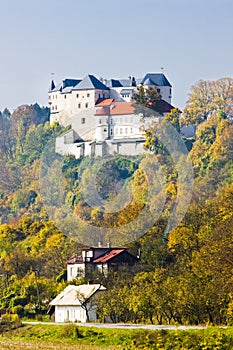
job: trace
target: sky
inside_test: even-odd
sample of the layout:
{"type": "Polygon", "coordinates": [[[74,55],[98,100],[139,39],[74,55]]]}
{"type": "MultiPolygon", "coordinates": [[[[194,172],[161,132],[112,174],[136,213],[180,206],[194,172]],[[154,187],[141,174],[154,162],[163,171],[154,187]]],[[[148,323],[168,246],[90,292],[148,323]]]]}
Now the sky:
{"type": "Polygon", "coordinates": [[[47,93],[53,72],[56,84],[65,78],[82,78],[89,74],[105,78],[126,78],[130,76],[141,78],[148,72],[161,72],[161,68],[173,87],[173,105],[182,109],[185,105],[191,86],[201,80],[214,80],[224,77],[233,77],[233,0],[104,0],[0,0],[1,7],[0,18],[0,42],[1,46],[0,63],[0,111],[7,107],[12,111],[20,105],[37,103],[47,106],[47,93]]]}

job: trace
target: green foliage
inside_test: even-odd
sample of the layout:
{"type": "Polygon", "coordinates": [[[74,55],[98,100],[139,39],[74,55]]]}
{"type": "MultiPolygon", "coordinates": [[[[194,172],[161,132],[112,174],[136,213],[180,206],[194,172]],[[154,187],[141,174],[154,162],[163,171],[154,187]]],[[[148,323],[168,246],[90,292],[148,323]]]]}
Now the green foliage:
{"type": "Polygon", "coordinates": [[[157,111],[158,107],[158,104],[161,99],[161,94],[157,93],[157,89],[153,87],[144,88],[143,86],[138,86],[137,91],[133,96],[134,101],[135,101],[134,105],[135,113],[138,114],[142,115],[142,118],[144,118],[152,116],[161,116],[159,112],[157,111]]]}
{"type": "Polygon", "coordinates": [[[153,331],[147,330],[101,329],[93,327],[78,327],[74,325],[63,325],[57,326],[46,324],[48,325],[26,325],[16,330],[12,330],[9,335],[5,333],[2,339],[6,341],[9,337],[14,345],[14,339],[20,340],[17,348],[22,344],[33,341],[34,347],[39,343],[45,349],[57,346],[61,349],[114,349],[130,350],[147,349],[159,349],[176,350],[183,349],[202,350],[206,349],[213,350],[218,349],[225,350],[232,349],[233,343],[232,329],[212,328],[193,330],[161,330],[153,331]]]}
{"type": "MultiPolygon", "coordinates": [[[[96,274],[92,276],[97,282],[103,282],[108,288],[99,300],[98,307],[99,318],[103,321],[109,318],[113,321],[130,322],[197,324],[232,324],[232,297],[233,201],[233,128],[232,124],[226,117],[229,105],[216,109],[216,105],[222,103],[219,95],[214,107],[203,105],[194,106],[194,99],[188,107],[192,120],[199,124],[195,140],[185,140],[192,143],[189,147],[195,173],[194,194],[192,202],[182,222],[165,238],[164,233],[170,214],[176,202],[177,192],[183,187],[177,183],[178,165],[174,165],[170,156],[156,133],[159,129],[157,125],[147,130],[145,147],[154,154],[152,162],[151,157],[140,156],[136,158],[118,156],[111,160],[101,159],[86,158],[77,160],[73,157],[65,157],[62,167],[62,183],[64,194],[50,189],[51,206],[57,218],[62,216],[56,204],[62,199],[74,213],[89,224],[106,228],[106,236],[111,238],[113,245],[115,237],[111,235],[112,228],[121,227],[120,234],[115,238],[127,238],[137,230],[144,233],[143,237],[131,243],[131,248],[135,255],[141,251],[141,262],[129,271],[120,270],[107,276],[96,274]],[[97,174],[97,189],[100,196],[107,201],[112,212],[90,207],[82,196],[92,173],[97,174]],[[163,213],[157,221],[152,223],[150,230],[144,232],[144,224],[148,219],[146,214],[137,225],[135,220],[150,200],[155,208],[164,202],[163,213]],[[133,200],[123,209],[119,211],[115,200],[120,190],[126,193],[132,186],[133,200]],[[161,190],[154,194],[150,192],[150,186],[142,167],[147,169],[149,176],[156,175],[154,188],[158,190],[160,181],[164,179],[165,202],[162,201],[161,190]],[[207,112],[209,119],[203,121],[207,112]]],[[[46,110],[37,106],[24,106],[11,115],[6,109],[0,115],[0,154],[2,158],[0,177],[0,210],[1,214],[0,237],[0,308],[25,317],[46,312],[49,301],[66,286],[66,261],[81,247],[76,242],[59,231],[53,222],[48,221],[48,217],[44,210],[38,183],[40,164],[39,160],[46,144],[52,136],[58,134],[63,130],[57,124],[51,125],[47,124],[46,110]],[[9,137],[7,132],[8,128],[11,132],[9,137]]],[[[140,338],[134,339],[124,346],[131,347],[152,346],[171,348],[180,344],[188,349],[193,347],[193,337],[182,342],[180,337],[176,336],[172,346],[171,338],[164,344],[160,334],[154,343],[152,337],[146,335],[146,342],[142,346],[140,338]]],[[[152,90],[145,91],[142,87],[138,93],[137,100],[146,106],[155,108],[159,98],[152,90]]],[[[205,339],[201,343],[203,347],[224,346],[224,337],[215,335],[210,342],[205,339]]],[[[179,110],[174,110],[165,117],[179,133],[179,110]]],[[[70,337],[79,338],[80,334],[72,328],[70,337]]],[[[56,169],[51,167],[51,182],[56,178],[56,169]]],[[[175,139],[170,139],[171,144],[176,148],[175,139]]],[[[72,219],[67,224],[72,232],[72,219]]]]}

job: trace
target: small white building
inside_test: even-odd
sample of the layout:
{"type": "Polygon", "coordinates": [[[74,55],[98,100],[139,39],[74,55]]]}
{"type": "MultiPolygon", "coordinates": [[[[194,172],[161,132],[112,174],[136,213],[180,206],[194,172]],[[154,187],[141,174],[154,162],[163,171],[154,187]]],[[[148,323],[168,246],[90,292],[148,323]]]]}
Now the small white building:
{"type": "Polygon", "coordinates": [[[106,288],[99,284],[84,284],[77,286],[73,285],[69,285],[54,299],[50,303],[51,308],[54,312],[55,322],[61,323],[64,322],[80,322],[82,323],[95,321],[97,320],[96,309],[96,301],[97,295],[101,292],[106,290],[106,288]]]}

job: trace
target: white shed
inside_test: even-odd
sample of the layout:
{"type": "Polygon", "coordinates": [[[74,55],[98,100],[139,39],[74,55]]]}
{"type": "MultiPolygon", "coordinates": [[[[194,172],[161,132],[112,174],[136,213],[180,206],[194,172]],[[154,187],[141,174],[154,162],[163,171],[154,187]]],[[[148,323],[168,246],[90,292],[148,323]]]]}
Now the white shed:
{"type": "Polygon", "coordinates": [[[50,306],[55,308],[55,322],[81,322],[83,323],[97,320],[96,309],[96,295],[101,291],[103,291],[107,289],[99,284],[84,284],[77,286],[73,285],[69,285],[54,299],[50,302],[50,306]]]}

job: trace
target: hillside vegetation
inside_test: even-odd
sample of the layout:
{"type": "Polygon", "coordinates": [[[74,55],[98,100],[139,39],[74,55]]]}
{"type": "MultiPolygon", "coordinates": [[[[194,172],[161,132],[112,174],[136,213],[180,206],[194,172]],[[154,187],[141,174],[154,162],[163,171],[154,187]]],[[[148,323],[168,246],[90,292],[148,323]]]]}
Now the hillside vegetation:
{"type": "MultiPolygon", "coordinates": [[[[44,148],[50,139],[64,131],[58,124],[48,124],[49,111],[36,105],[19,107],[12,115],[5,109],[0,115],[0,147],[1,161],[0,184],[0,309],[25,317],[32,317],[47,312],[49,301],[66,286],[66,260],[79,250],[82,244],[90,244],[80,239],[86,227],[85,222],[91,227],[104,227],[113,244],[117,242],[112,234],[114,228],[119,228],[117,238],[124,242],[130,232],[138,231],[144,234],[128,243],[131,252],[136,255],[140,249],[142,263],[129,270],[124,267],[117,273],[106,277],[99,274],[92,277],[94,281],[104,283],[108,289],[101,297],[98,303],[98,313],[101,321],[110,316],[113,321],[136,322],[195,324],[233,324],[233,318],[233,171],[233,129],[228,104],[232,104],[232,99],[228,99],[225,105],[215,100],[210,104],[211,95],[202,111],[193,101],[198,101],[191,96],[203,86],[199,83],[191,93],[184,114],[184,118],[179,119],[177,111],[173,111],[166,117],[178,131],[183,124],[192,121],[197,125],[196,138],[184,142],[189,145],[189,155],[192,161],[194,174],[194,184],[191,202],[182,221],[170,232],[166,231],[169,218],[176,201],[178,191],[185,191],[178,179],[178,166],[172,162],[171,157],[156,136],[156,125],[147,131],[145,147],[153,154],[153,161],[146,155],[135,158],[117,156],[103,165],[100,161],[87,158],[77,160],[72,157],[62,159],[62,175],[63,201],[70,210],[65,216],[57,204],[60,194],[52,191],[49,206],[54,215],[52,221],[43,203],[40,188],[40,161],[44,148]],[[98,175],[97,188],[99,195],[113,204],[120,185],[124,179],[123,191],[131,186],[134,197],[123,210],[101,211],[91,207],[82,196],[83,189],[91,172],[98,175]],[[161,215],[145,230],[146,215],[136,222],[137,215],[146,207],[150,188],[142,167],[153,170],[153,164],[160,164],[157,174],[158,180],[165,179],[165,198],[161,215]],[[57,217],[72,231],[74,216],[81,218],[84,225],[76,235],[67,235],[56,222],[57,217]]],[[[156,192],[149,199],[156,206],[162,201],[160,192],[156,192]]],[[[56,185],[57,178],[54,170],[50,177],[56,185]]],[[[201,100],[201,107],[206,102],[201,100]]]]}

